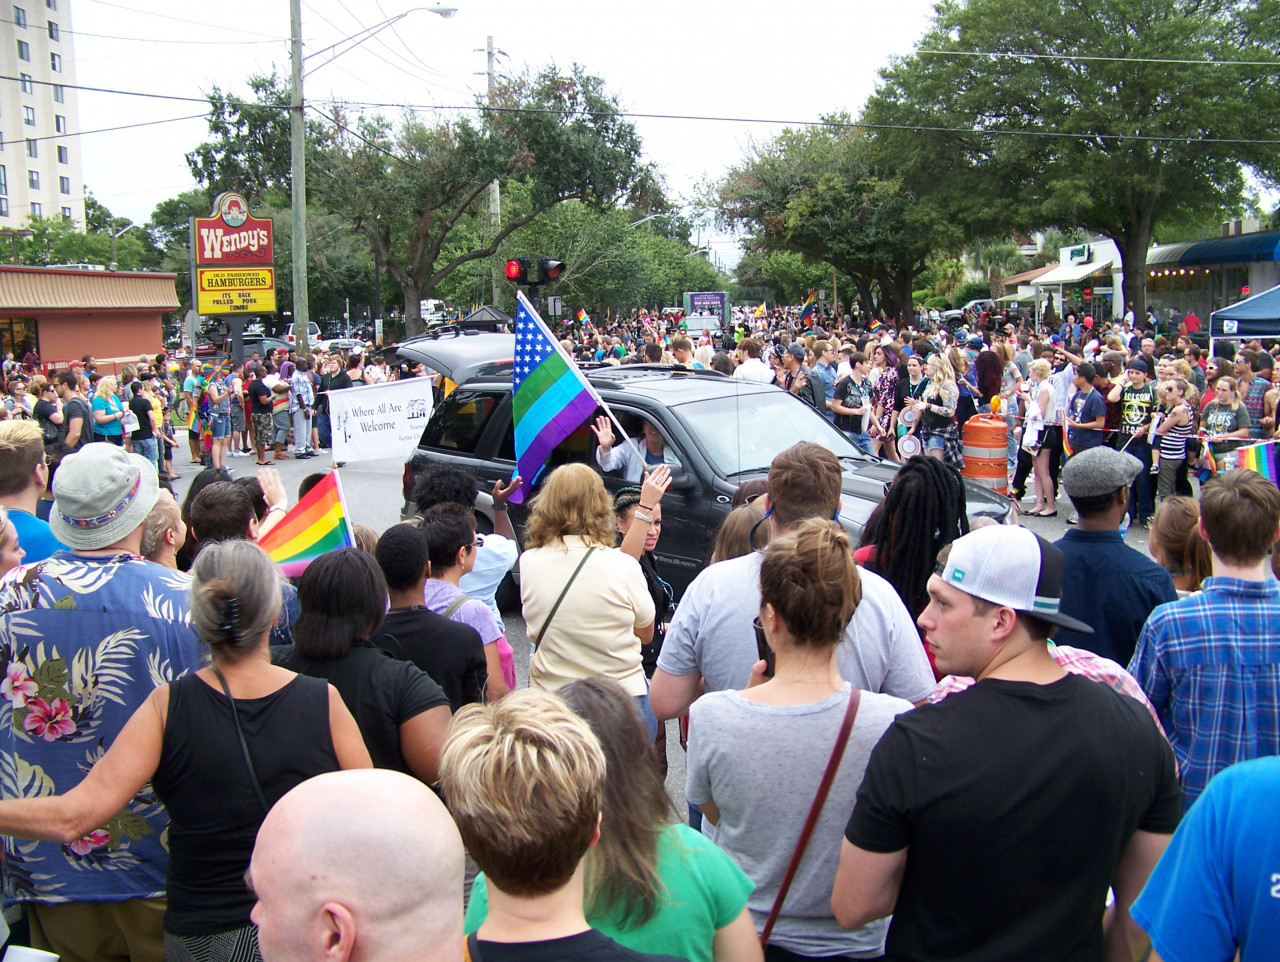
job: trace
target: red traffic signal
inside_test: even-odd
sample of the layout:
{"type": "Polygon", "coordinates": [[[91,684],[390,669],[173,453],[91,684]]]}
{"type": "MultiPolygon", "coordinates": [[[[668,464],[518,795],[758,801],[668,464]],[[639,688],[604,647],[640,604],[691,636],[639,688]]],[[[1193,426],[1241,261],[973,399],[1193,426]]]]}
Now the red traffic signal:
{"type": "Polygon", "coordinates": [[[558,280],[564,269],[564,264],[560,261],[544,257],[539,259],[539,283],[547,283],[558,280]]]}
{"type": "Polygon", "coordinates": [[[517,259],[508,260],[505,265],[505,276],[510,280],[517,283],[530,283],[528,277],[530,265],[530,258],[515,258],[517,259]]]}

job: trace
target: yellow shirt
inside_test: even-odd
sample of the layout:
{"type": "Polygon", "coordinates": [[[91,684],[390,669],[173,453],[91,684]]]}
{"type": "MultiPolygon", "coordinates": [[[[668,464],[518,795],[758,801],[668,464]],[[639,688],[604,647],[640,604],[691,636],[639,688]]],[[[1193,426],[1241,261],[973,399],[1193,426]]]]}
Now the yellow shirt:
{"type": "MultiPolygon", "coordinates": [[[[641,663],[640,642],[634,632],[654,623],[655,608],[638,561],[615,547],[594,551],[574,581],[530,663],[530,686],[553,691],[574,680],[598,676],[618,682],[632,697],[647,694],[647,685],[641,663]]],[[[563,542],[524,551],[520,559],[522,607],[530,638],[539,638],[548,615],[590,545],[582,538],[569,535],[563,542]]]]}

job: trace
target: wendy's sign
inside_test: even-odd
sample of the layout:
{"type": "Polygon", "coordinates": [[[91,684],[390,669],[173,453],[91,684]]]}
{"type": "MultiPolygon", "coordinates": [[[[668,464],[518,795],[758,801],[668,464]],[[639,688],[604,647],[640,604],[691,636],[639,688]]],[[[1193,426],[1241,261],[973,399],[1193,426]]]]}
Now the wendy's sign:
{"type": "Polygon", "coordinates": [[[193,256],[196,273],[197,310],[202,314],[272,313],[276,312],[272,220],[252,217],[244,196],[227,191],[216,198],[211,216],[207,218],[193,218],[193,256]]]}

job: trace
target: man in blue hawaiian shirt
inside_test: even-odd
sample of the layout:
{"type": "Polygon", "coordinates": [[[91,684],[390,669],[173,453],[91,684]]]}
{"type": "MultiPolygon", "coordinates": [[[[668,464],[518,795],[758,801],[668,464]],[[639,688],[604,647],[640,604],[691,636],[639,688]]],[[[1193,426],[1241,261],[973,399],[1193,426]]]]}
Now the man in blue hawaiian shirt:
{"type": "MultiPolygon", "coordinates": [[[[52,487],[56,502],[49,521],[57,539],[70,548],[34,565],[22,565],[0,578],[0,793],[5,799],[64,793],[80,782],[154,688],[197,666],[201,655],[189,619],[189,578],[139,557],[144,521],[157,498],[158,484],[153,464],[114,445],[90,444],[63,460],[52,487]]],[[[160,962],[164,958],[162,926],[167,855],[162,839],[169,820],[149,785],[112,820],[68,845],[5,839],[4,899],[27,904],[32,945],[71,959],[127,958],[160,962]]]]}

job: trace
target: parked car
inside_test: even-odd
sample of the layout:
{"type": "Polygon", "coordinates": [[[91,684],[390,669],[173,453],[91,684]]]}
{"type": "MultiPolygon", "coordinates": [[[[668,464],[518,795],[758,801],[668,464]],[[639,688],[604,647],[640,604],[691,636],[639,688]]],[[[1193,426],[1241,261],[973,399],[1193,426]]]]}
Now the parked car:
{"type": "MultiPolygon", "coordinates": [[[[322,334],[318,323],[311,320],[308,324],[308,330],[307,339],[309,344],[313,345],[322,339],[322,334]]],[[[296,341],[295,333],[291,324],[284,333],[284,339],[289,345],[293,345],[296,341]]]]}
{"type": "MultiPolygon", "coordinates": [[[[804,402],[777,387],[728,378],[717,373],[657,365],[602,366],[588,369],[588,379],[632,438],[640,436],[644,420],[655,425],[679,463],[663,503],[664,531],[656,553],[660,572],[678,597],[709,560],[719,523],[729,511],[734,490],[746,480],[765,477],[775,455],[800,440],[815,441],[835,453],[844,467],[843,498],[839,519],[856,538],[898,470],[898,464],[864,455],[839,431],[804,402]]],[[[418,355],[434,369],[456,374],[487,365],[489,369],[466,378],[438,405],[403,473],[404,517],[417,512],[411,500],[416,474],[430,461],[452,462],[473,469],[482,482],[476,506],[478,528],[492,531],[491,501],[487,493],[495,481],[511,479],[516,469],[512,420],[510,358],[478,362],[484,343],[464,338],[396,346],[399,357],[418,355]],[[451,367],[447,346],[458,348],[459,368],[451,367]]],[[[1015,520],[1011,501],[967,481],[968,515],[1011,523],[1015,520]]],[[[594,465],[595,437],[585,422],[551,455],[547,470],[574,460],[594,465]]],[[[527,517],[527,505],[511,505],[511,520],[519,534],[527,517]]],[[[606,486],[612,491],[627,484],[615,471],[605,474],[606,486]]],[[[502,347],[490,340],[489,349],[502,347]]]]}
{"type": "Polygon", "coordinates": [[[339,351],[345,351],[349,352],[358,347],[362,352],[365,348],[365,343],[362,339],[353,337],[337,337],[317,342],[313,345],[331,353],[339,351]]]}
{"type": "Polygon", "coordinates": [[[983,310],[994,311],[998,310],[999,306],[996,301],[989,299],[976,299],[968,302],[963,307],[942,312],[941,316],[944,322],[951,325],[958,321],[969,311],[977,313],[983,310]]]}

